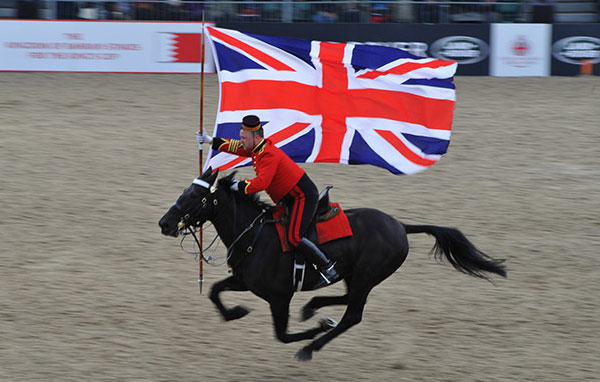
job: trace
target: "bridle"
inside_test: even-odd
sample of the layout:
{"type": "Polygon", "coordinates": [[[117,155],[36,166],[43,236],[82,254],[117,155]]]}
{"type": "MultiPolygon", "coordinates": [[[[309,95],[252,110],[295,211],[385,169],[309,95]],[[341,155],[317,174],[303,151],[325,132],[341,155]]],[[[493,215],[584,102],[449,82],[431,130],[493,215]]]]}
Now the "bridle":
{"type": "MultiPolygon", "coordinates": [[[[192,224],[196,227],[203,225],[198,221],[191,223],[189,221],[191,212],[195,215],[201,210],[204,210],[208,207],[209,201],[205,195],[201,200],[199,204],[189,213],[183,216],[182,220],[178,224],[178,228],[181,229],[185,227],[189,228],[192,224]]],[[[192,183],[208,189],[213,197],[212,198],[213,211],[209,211],[213,213],[218,204],[218,201],[215,194],[216,194],[217,189],[216,185],[211,185],[207,182],[201,179],[197,178],[192,183]]],[[[175,205],[176,209],[178,206],[177,201],[175,205]]],[[[179,211],[181,208],[179,205],[179,211]]]]}
{"type": "MultiPolygon", "coordinates": [[[[197,204],[190,212],[183,215],[177,226],[180,235],[183,235],[180,245],[181,249],[186,253],[200,255],[202,261],[203,261],[210,265],[209,259],[204,256],[204,252],[212,246],[218,237],[217,235],[211,242],[208,247],[203,249],[196,234],[196,230],[202,226],[204,222],[197,221],[193,222],[190,221],[191,217],[197,215],[202,210],[206,210],[209,204],[209,200],[206,196],[201,199],[200,204],[197,204]],[[198,246],[199,252],[191,252],[184,249],[183,244],[186,235],[191,234],[198,246]],[[186,228],[189,232],[185,232],[186,228]]],[[[212,201],[213,209],[212,213],[218,204],[218,200],[214,195],[217,189],[215,185],[211,185],[202,179],[196,178],[192,183],[208,189],[213,197],[212,201]]],[[[176,201],[173,205],[174,208],[181,212],[183,207],[176,201]]]]}
{"type": "MultiPolygon", "coordinates": [[[[199,249],[200,260],[210,264],[209,260],[204,255],[204,251],[208,250],[214,243],[218,237],[217,235],[207,248],[203,249],[196,234],[195,228],[201,227],[203,223],[198,222],[190,222],[191,217],[195,215],[202,210],[206,210],[210,204],[213,210],[208,213],[214,213],[219,201],[216,197],[217,188],[216,183],[212,185],[202,179],[196,178],[193,183],[209,190],[212,197],[212,204],[206,196],[201,199],[200,204],[191,211],[183,216],[181,220],[178,224],[178,228],[181,232],[186,228],[189,232],[182,234],[185,235],[191,234],[195,241],[199,249]]],[[[247,254],[251,253],[266,221],[264,217],[266,210],[263,209],[243,231],[232,241],[227,250],[226,263],[230,260],[233,254],[233,250],[236,243],[247,233],[253,229],[257,222],[261,224],[252,242],[247,248],[245,252],[247,254]]],[[[236,208],[235,197],[233,204],[234,213],[233,225],[235,229],[236,208]]],[[[176,202],[174,205],[175,208],[181,211],[181,206],[176,202]]],[[[180,247],[187,253],[183,246],[183,239],[180,247]]],[[[238,263],[242,260],[240,259],[238,263]]]]}

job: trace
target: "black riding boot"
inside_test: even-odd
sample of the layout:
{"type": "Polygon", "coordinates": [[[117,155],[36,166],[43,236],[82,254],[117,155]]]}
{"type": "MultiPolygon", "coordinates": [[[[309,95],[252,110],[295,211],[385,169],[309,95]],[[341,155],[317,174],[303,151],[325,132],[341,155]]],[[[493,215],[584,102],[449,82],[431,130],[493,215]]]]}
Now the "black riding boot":
{"type": "Polygon", "coordinates": [[[335,282],[341,278],[334,267],[335,263],[328,259],[322,251],[313,243],[306,238],[302,238],[298,246],[307,259],[315,265],[320,273],[322,278],[320,282],[316,284],[315,289],[317,289],[335,282]]]}

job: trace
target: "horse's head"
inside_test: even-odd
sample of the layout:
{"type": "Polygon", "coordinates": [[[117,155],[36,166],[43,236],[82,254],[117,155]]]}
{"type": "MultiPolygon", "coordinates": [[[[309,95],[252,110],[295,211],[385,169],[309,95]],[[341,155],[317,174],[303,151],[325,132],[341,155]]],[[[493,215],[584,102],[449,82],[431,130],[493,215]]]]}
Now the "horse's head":
{"type": "Polygon", "coordinates": [[[163,234],[171,236],[176,236],[182,231],[191,226],[199,226],[209,219],[211,213],[214,213],[216,198],[216,180],[219,172],[212,173],[212,169],[210,168],[186,188],[183,192],[172,206],[160,220],[159,223],[163,234]]]}

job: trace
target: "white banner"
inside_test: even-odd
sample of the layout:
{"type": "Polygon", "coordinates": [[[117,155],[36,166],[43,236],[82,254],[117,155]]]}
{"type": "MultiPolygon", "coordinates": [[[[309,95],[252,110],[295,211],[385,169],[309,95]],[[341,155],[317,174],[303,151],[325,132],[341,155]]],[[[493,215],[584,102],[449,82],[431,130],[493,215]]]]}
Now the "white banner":
{"type": "MultiPolygon", "coordinates": [[[[0,25],[0,71],[119,72],[154,73],[201,73],[201,46],[202,24],[198,22],[138,22],[80,21],[76,22],[62,21],[35,21],[1,20],[0,25]]],[[[213,56],[209,44],[205,44],[205,73],[215,73],[213,56]]]]}
{"type": "Polygon", "coordinates": [[[491,48],[490,57],[490,76],[549,76],[551,61],[551,42],[552,24],[491,24],[490,44],[491,48]]]}

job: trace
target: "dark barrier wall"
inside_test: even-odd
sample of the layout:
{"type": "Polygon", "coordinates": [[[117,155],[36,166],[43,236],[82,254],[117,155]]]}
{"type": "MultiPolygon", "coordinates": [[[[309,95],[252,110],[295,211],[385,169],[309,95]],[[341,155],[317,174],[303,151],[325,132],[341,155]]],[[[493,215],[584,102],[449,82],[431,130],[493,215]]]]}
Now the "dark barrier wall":
{"type": "Polygon", "coordinates": [[[393,45],[419,56],[427,56],[454,60],[458,62],[457,75],[489,75],[489,52],[490,30],[489,24],[454,24],[436,25],[414,24],[359,24],[271,23],[218,23],[217,26],[257,34],[315,40],[342,42],[375,42],[398,43],[393,45]]]}
{"type": "Polygon", "coordinates": [[[593,73],[600,76],[600,24],[554,24],[552,35],[552,54],[551,75],[576,75],[580,73],[581,67],[581,61],[585,59],[590,60],[593,64],[593,73]]]}

